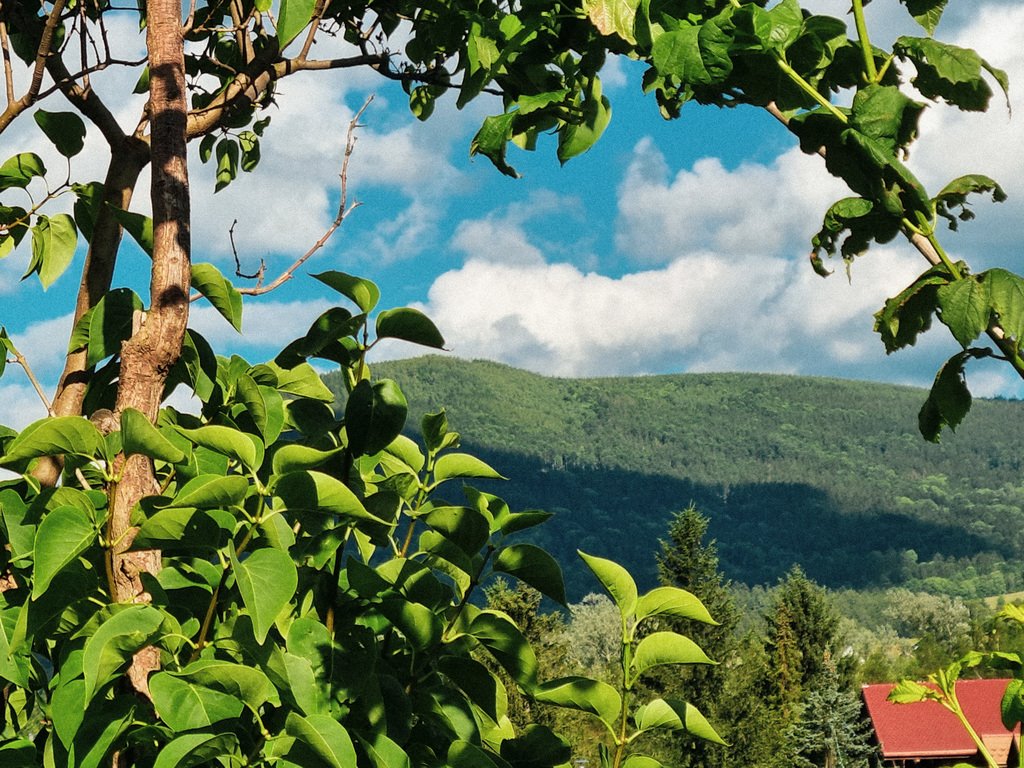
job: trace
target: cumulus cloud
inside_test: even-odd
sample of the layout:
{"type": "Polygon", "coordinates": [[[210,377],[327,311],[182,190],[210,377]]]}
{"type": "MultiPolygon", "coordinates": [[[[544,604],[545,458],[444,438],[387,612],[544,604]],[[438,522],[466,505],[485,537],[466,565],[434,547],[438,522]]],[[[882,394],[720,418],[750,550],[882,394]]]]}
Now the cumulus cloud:
{"type": "Polygon", "coordinates": [[[439,277],[432,286],[424,310],[437,322],[454,354],[465,357],[487,357],[551,375],[607,375],[674,370],[708,371],[747,370],[856,376],[885,356],[872,330],[872,312],[920,270],[913,256],[882,250],[855,266],[852,283],[840,274],[823,281],[804,264],[776,256],[751,255],[735,257],[700,250],[680,257],[664,267],[613,278],[565,264],[508,264],[476,259],[439,277]]]}
{"type": "Polygon", "coordinates": [[[619,249],[647,263],[667,263],[688,250],[705,248],[723,252],[771,254],[809,242],[829,204],[845,194],[842,184],[828,175],[819,157],[806,155],[797,148],[790,149],[769,165],[745,163],[730,171],[717,157],[700,158],[690,169],[682,169],[672,176],[663,156],[650,137],[638,142],[619,191],[619,228],[616,240],[619,249]]]}

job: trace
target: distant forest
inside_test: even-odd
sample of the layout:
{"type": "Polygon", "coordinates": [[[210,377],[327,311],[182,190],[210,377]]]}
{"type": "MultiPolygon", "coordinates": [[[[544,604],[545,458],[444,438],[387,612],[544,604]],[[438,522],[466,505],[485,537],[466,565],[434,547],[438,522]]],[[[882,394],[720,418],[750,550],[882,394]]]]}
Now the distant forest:
{"type": "MultiPolygon", "coordinates": [[[[709,535],[717,540],[721,568],[727,577],[744,585],[773,584],[796,563],[815,581],[831,588],[880,589],[894,586],[971,598],[1024,589],[1024,476],[1024,402],[977,400],[965,423],[937,445],[925,442],[917,431],[917,414],[926,392],[914,388],[830,379],[750,374],[694,374],[592,379],[552,379],[494,363],[432,356],[375,365],[375,376],[397,379],[410,401],[410,423],[443,406],[466,447],[490,461],[509,481],[484,485],[516,508],[540,508],[557,513],[534,540],[562,562],[572,600],[596,587],[577,565],[576,549],[618,560],[647,588],[656,582],[654,557],[672,514],[693,503],[710,520],[709,535]]],[[[327,377],[327,385],[340,392],[337,380],[327,377]]]]}

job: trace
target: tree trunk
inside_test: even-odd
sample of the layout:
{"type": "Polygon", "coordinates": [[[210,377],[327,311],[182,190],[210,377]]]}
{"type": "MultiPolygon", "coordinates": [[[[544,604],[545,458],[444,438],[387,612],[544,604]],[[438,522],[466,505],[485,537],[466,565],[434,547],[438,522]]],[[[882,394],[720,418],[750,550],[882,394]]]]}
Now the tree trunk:
{"type": "MultiPolygon", "coordinates": [[[[149,311],[142,318],[138,329],[122,347],[120,377],[116,406],[117,414],[129,407],[136,408],[155,422],[169,370],[179,356],[188,318],[190,275],[190,219],[186,148],[186,95],[180,1],[176,0],[151,0],[147,4],[147,42],[150,66],[150,90],[152,193],[154,244],[149,311]]],[[[160,551],[129,551],[137,531],[130,526],[130,512],[141,498],[156,491],[151,461],[144,456],[119,457],[121,478],[112,492],[109,536],[113,598],[119,602],[148,600],[140,575],[159,571],[160,551]]],[[[151,648],[139,652],[128,675],[137,691],[148,695],[147,676],[158,667],[159,657],[151,648]]]]}

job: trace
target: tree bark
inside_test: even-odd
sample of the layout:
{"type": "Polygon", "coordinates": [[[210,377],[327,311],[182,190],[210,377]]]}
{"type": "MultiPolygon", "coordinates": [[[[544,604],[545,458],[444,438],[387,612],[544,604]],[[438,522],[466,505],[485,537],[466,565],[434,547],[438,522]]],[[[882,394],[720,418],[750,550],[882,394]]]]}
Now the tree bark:
{"type": "MultiPolygon", "coordinates": [[[[188,318],[190,275],[190,212],[186,149],[186,125],[187,109],[180,2],[176,0],[151,0],[147,4],[147,41],[150,65],[150,89],[152,190],[154,241],[149,310],[141,319],[140,327],[123,346],[116,409],[117,414],[132,406],[155,422],[167,377],[180,352],[188,318]]],[[[148,600],[140,575],[159,571],[160,554],[157,550],[129,551],[137,530],[130,526],[130,512],[141,498],[156,491],[151,460],[141,455],[119,458],[120,480],[112,491],[109,533],[113,598],[119,602],[148,600]]],[[[159,666],[158,655],[145,649],[136,656],[128,676],[141,694],[148,694],[147,675],[159,666]]]]}

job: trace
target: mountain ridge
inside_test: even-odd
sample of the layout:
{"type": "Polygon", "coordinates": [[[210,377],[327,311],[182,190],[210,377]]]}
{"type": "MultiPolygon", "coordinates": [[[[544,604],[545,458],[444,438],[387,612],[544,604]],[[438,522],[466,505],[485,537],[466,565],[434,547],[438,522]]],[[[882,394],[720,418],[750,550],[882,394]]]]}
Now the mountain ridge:
{"type": "Polygon", "coordinates": [[[906,585],[959,594],[1016,588],[1023,581],[1012,564],[1024,554],[1024,486],[1019,480],[1024,444],[1024,402],[978,401],[960,429],[937,445],[925,442],[916,431],[916,414],[927,393],[912,387],[837,379],[767,374],[662,374],[642,377],[550,378],[492,362],[430,356],[374,365],[375,376],[396,378],[409,400],[411,425],[424,413],[444,407],[468,449],[479,453],[511,480],[488,488],[515,505],[553,509],[557,516],[537,537],[569,567],[570,589],[586,589],[573,564],[576,547],[620,560],[648,584],[654,582],[654,554],[672,513],[694,502],[710,519],[725,574],[746,584],[771,583],[797,562],[815,579],[830,586],[874,587],[906,585]]]}

